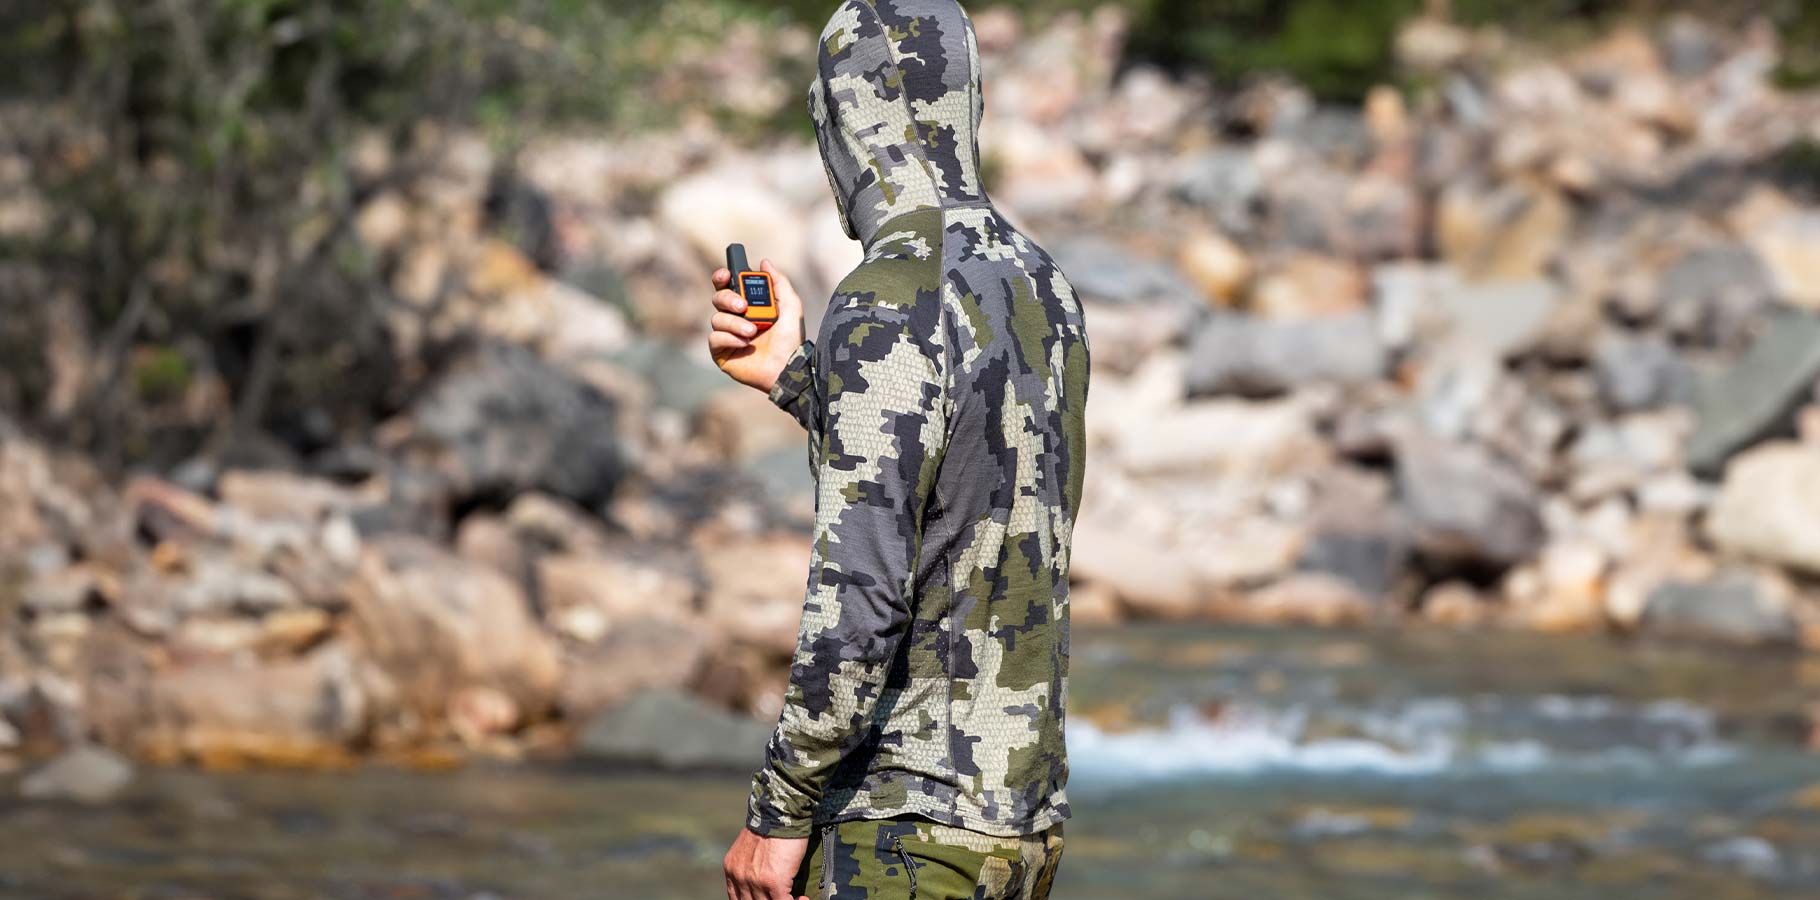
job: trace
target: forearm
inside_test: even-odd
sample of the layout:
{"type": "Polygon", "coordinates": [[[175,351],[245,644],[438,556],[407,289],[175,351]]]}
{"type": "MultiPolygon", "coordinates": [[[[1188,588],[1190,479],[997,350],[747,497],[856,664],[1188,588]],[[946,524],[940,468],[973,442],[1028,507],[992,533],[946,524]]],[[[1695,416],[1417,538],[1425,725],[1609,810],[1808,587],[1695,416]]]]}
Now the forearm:
{"type": "Polygon", "coordinates": [[[791,356],[778,376],[769,393],[770,401],[797,419],[809,433],[812,444],[819,442],[824,412],[824,402],[816,380],[815,343],[805,340],[791,356]]]}

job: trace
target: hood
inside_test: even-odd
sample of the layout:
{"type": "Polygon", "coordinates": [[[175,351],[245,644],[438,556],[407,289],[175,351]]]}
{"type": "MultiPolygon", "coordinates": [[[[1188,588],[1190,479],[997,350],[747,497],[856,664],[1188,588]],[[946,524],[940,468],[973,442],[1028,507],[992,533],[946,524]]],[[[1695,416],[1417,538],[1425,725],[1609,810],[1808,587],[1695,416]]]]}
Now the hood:
{"type": "Polygon", "coordinates": [[[898,216],[918,210],[984,202],[976,134],[983,111],[977,41],[966,13],[954,0],[846,0],[821,34],[817,77],[808,98],[821,154],[848,235],[870,246],[883,224],[898,216]]]}

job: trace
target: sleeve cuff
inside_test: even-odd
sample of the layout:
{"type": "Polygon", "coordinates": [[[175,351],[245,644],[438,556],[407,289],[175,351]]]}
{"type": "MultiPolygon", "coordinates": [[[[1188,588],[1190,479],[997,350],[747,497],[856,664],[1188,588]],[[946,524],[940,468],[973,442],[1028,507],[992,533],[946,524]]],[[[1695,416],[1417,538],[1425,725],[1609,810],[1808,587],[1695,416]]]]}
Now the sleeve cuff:
{"type": "Polygon", "coordinates": [[[768,771],[760,771],[754,778],[748,801],[746,828],[764,837],[793,838],[808,837],[813,830],[812,814],[787,811],[779,808],[774,791],[774,783],[768,771]]]}
{"type": "Polygon", "coordinates": [[[799,397],[813,385],[812,367],[814,343],[806,340],[793,352],[768,395],[772,403],[788,411],[799,397]]]}

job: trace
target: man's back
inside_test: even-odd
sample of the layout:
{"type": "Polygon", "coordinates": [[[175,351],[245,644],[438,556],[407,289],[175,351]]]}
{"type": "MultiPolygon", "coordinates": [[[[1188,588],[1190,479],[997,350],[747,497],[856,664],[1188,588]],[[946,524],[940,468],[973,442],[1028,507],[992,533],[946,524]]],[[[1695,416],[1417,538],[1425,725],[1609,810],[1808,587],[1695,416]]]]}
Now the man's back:
{"type": "MultiPolygon", "coordinates": [[[[1035,882],[1059,848],[1058,823],[1067,817],[1064,718],[1068,653],[1068,555],[1083,480],[1089,352],[1079,303],[1052,259],[993,209],[981,186],[976,136],[981,110],[978,51],[969,21],[954,0],[847,0],[824,31],[810,104],[828,173],[848,232],[865,246],[866,260],[838,286],[815,342],[804,342],[777,377],[770,396],[808,429],[818,509],[805,610],[785,706],[748,806],[748,829],[762,836],[803,837],[819,824],[818,847],[836,839],[835,823],[879,825],[855,844],[911,842],[933,822],[976,837],[1008,859],[1036,854],[1003,880],[1035,882]]],[[[835,855],[828,855],[827,883],[858,883],[838,876],[835,855]]]]}

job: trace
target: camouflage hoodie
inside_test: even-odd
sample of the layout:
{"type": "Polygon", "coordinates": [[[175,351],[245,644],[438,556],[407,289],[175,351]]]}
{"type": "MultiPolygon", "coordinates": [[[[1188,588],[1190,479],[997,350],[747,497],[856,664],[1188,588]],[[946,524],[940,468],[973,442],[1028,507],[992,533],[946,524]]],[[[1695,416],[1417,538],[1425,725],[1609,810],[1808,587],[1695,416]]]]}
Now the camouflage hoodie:
{"type": "Polygon", "coordinates": [[[805,610],[784,709],[749,798],[748,825],[762,835],[804,836],[814,823],[913,815],[981,832],[1010,836],[1040,831],[1068,817],[1063,719],[1068,665],[1068,550],[1083,481],[1089,350],[1076,294],[1046,253],[995,211],[982,189],[976,139],[982,108],[977,43],[968,18],[954,0],[847,0],[822,35],[810,106],[824,160],[849,233],[864,245],[864,260],[835,291],[816,339],[797,350],[770,396],[806,426],[818,494],[805,610]]]}

